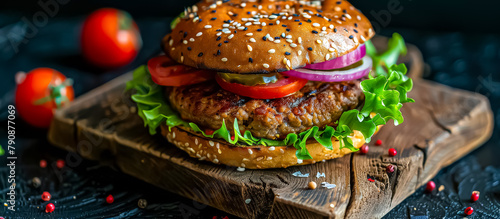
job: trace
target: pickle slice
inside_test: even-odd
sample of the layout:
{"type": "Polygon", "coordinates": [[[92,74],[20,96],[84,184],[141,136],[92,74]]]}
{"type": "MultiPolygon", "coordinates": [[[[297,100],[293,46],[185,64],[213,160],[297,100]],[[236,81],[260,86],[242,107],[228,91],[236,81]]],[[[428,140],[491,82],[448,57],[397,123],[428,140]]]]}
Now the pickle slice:
{"type": "Polygon", "coordinates": [[[237,83],[249,86],[262,85],[270,83],[275,83],[280,77],[281,76],[277,73],[261,74],[241,74],[227,73],[223,73],[219,72],[218,75],[223,79],[228,82],[233,83],[237,83]]]}

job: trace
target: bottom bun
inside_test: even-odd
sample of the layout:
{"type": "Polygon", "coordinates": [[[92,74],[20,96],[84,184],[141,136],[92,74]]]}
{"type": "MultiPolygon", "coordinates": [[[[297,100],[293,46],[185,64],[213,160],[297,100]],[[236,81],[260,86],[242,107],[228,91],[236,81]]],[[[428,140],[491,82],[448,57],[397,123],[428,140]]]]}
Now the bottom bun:
{"type": "MultiPolygon", "coordinates": [[[[235,146],[226,142],[221,139],[214,139],[205,137],[186,128],[182,127],[172,127],[170,131],[166,125],[161,126],[162,133],[168,140],[179,148],[185,151],[192,157],[202,160],[210,161],[216,164],[224,164],[228,166],[242,167],[252,169],[285,168],[290,166],[312,164],[317,162],[341,157],[352,152],[350,149],[346,148],[339,150],[340,144],[336,138],[332,138],[333,147],[332,151],[326,148],[313,139],[309,140],[306,145],[308,151],[313,158],[306,160],[297,160],[295,147],[291,146],[235,146]]],[[[359,148],[366,142],[363,136],[359,131],[355,131],[351,138],[355,148],[359,148]]]]}

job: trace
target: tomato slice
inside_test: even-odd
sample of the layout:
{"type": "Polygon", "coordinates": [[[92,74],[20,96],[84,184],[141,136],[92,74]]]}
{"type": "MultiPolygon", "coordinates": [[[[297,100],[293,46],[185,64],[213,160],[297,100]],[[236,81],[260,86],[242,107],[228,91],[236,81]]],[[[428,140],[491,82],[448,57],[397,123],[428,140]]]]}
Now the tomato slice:
{"type": "Polygon", "coordinates": [[[226,81],[217,75],[216,80],[220,86],[224,89],[239,95],[249,97],[256,99],[272,99],[284,97],[289,95],[300,90],[309,80],[292,77],[287,77],[279,79],[276,83],[272,83],[264,85],[251,86],[235,83],[231,83],[226,81]]]}
{"type": "Polygon", "coordinates": [[[153,81],[157,84],[164,86],[181,86],[199,83],[205,81],[210,80],[214,78],[215,73],[214,71],[198,69],[183,65],[177,64],[176,62],[164,55],[153,58],[148,61],[148,69],[151,75],[153,81]]]}

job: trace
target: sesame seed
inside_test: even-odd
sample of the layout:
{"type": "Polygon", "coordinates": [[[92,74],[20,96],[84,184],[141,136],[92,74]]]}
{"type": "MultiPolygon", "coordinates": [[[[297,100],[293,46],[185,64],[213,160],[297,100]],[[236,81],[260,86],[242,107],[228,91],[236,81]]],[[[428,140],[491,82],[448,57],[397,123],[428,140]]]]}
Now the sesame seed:
{"type": "Polygon", "coordinates": [[[358,14],[357,19],[360,20],[361,20],[361,18],[358,14]]]}
{"type": "Polygon", "coordinates": [[[220,43],[219,42],[218,47],[221,47],[222,43],[220,43]]]}
{"type": "Polygon", "coordinates": [[[355,29],[352,30],[356,33],[357,33],[359,32],[355,29]]]}
{"type": "Polygon", "coordinates": [[[218,36],[222,35],[222,32],[219,32],[215,35],[218,36]]]}
{"type": "Polygon", "coordinates": [[[292,43],[291,42],[290,47],[294,48],[298,46],[294,43],[292,43]]]}
{"type": "Polygon", "coordinates": [[[337,30],[338,29],[334,28],[334,32],[337,32],[337,30]]]}
{"type": "Polygon", "coordinates": [[[190,42],[194,42],[196,40],[194,38],[190,38],[189,40],[190,42]]]}
{"type": "Polygon", "coordinates": [[[221,38],[221,36],[218,36],[216,39],[216,41],[219,41],[221,38]]]}
{"type": "Polygon", "coordinates": [[[203,56],[203,52],[201,52],[198,54],[198,58],[199,57],[203,56]]]}
{"type": "Polygon", "coordinates": [[[300,37],[298,37],[298,43],[301,44],[302,42],[302,38],[300,37]]]}
{"type": "Polygon", "coordinates": [[[261,22],[256,21],[258,22],[253,22],[253,24],[258,25],[262,24],[261,23],[261,22]]]}
{"type": "Polygon", "coordinates": [[[274,40],[274,43],[279,44],[280,42],[280,40],[274,40]]]}
{"type": "Polygon", "coordinates": [[[205,25],[204,27],[205,29],[209,29],[213,27],[210,25],[205,25]]]}
{"type": "Polygon", "coordinates": [[[349,39],[353,39],[353,35],[351,35],[350,34],[349,39]]]}
{"type": "Polygon", "coordinates": [[[334,52],[334,49],[332,48],[327,49],[331,52],[334,52]]]}
{"type": "Polygon", "coordinates": [[[247,49],[250,51],[252,51],[253,50],[251,46],[249,45],[247,45],[247,49]]]}
{"type": "Polygon", "coordinates": [[[291,39],[292,37],[292,35],[287,35],[286,37],[287,39],[291,39]]]}
{"type": "Polygon", "coordinates": [[[228,39],[232,39],[234,36],[234,34],[232,34],[228,36],[228,39]]]}
{"type": "Polygon", "coordinates": [[[311,47],[306,48],[310,51],[314,50],[311,48],[313,47],[311,47]]]}
{"type": "Polygon", "coordinates": [[[200,32],[199,32],[195,35],[198,37],[202,35],[204,33],[200,32]]]}
{"type": "Polygon", "coordinates": [[[174,41],[172,40],[174,39],[170,39],[169,44],[169,46],[172,46],[174,41]]]}
{"type": "Polygon", "coordinates": [[[318,23],[313,23],[312,25],[315,27],[319,27],[321,25],[318,23]]]}
{"type": "Polygon", "coordinates": [[[269,68],[269,65],[265,63],[263,65],[264,68],[269,68]]]}
{"type": "Polygon", "coordinates": [[[326,60],[329,60],[330,56],[331,55],[327,53],[325,57],[326,60]]]}
{"type": "Polygon", "coordinates": [[[217,18],[216,17],[212,17],[211,20],[216,20],[217,18]]]}
{"type": "Polygon", "coordinates": [[[289,43],[293,43],[293,40],[291,39],[287,39],[285,40],[289,43]]]}
{"type": "Polygon", "coordinates": [[[319,44],[323,43],[322,42],[322,41],[318,39],[316,42],[319,44]]]}
{"type": "Polygon", "coordinates": [[[184,60],[184,56],[181,56],[180,58],[180,62],[183,62],[184,60]]]}
{"type": "Polygon", "coordinates": [[[268,50],[268,53],[272,53],[270,54],[275,53],[275,49],[272,49],[268,50]]]}
{"type": "Polygon", "coordinates": [[[366,41],[365,37],[362,35],[359,37],[364,41],[366,41]]]}
{"type": "Polygon", "coordinates": [[[335,28],[333,27],[335,26],[331,24],[329,27],[331,29],[335,28]]]}
{"type": "Polygon", "coordinates": [[[183,40],[183,44],[188,44],[188,41],[187,40],[183,40]]]}
{"type": "Polygon", "coordinates": [[[223,24],[222,26],[226,28],[230,26],[229,24],[223,24]]]}
{"type": "Polygon", "coordinates": [[[288,59],[286,58],[283,59],[283,64],[287,65],[286,64],[288,59]]]}
{"type": "Polygon", "coordinates": [[[321,30],[324,31],[326,30],[326,27],[322,27],[321,30]]]}
{"type": "Polygon", "coordinates": [[[278,21],[277,19],[276,24],[279,25],[280,23],[279,19],[278,21]]]}
{"type": "Polygon", "coordinates": [[[298,55],[301,55],[302,54],[302,50],[299,50],[298,53],[298,55]]]}
{"type": "Polygon", "coordinates": [[[220,49],[219,51],[218,49],[217,52],[216,56],[220,55],[221,53],[220,49]]]}
{"type": "Polygon", "coordinates": [[[220,61],[227,62],[228,59],[225,57],[221,59],[222,60],[220,61]]]}
{"type": "Polygon", "coordinates": [[[253,24],[251,22],[247,22],[246,24],[245,22],[245,26],[249,26],[253,24]]]}
{"type": "Polygon", "coordinates": [[[252,63],[253,63],[253,59],[251,58],[249,58],[249,62],[252,63]]]}
{"type": "Polygon", "coordinates": [[[276,19],[278,17],[275,15],[271,15],[270,14],[269,19],[276,19]]]}
{"type": "Polygon", "coordinates": [[[253,154],[253,151],[249,148],[248,150],[249,154],[253,154]]]}
{"type": "Polygon", "coordinates": [[[311,32],[314,34],[318,34],[318,32],[314,30],[311,32]]]}
{"type": "Polygon", "coordinates": [[[274,145],[273,147],[272,145],[270,148],[269,146],[269,151],[274,151],[275,149],[274,145]]]}
{"type": "Polygon", "coordinates": [[[286,65],[291,68],[291,61],[289,60],[287,60],[286,65]]]}
{"type": "Polygon", "coordinates": [[[230,41],[226,40],[225,39],[224,43],[228,43],[230,41]]]}
{"type": "Polygon", "coordinates": [[[290,55],[292,53],[288,52],[285,52],[285,55],[290,55]]]}
{"type": "Polygon", "coordinates": [[[253,33],[247,33],[246,36],[253,36],[253,33]]]}
{"type": "Polygon", "coordinates": [[[352,18],[349,14],[345,14],[345,15],[348,19],[352,19],[352,18]]]}
{"type": "Polygon", "coordinates": [[[191,51],[191,47],[187,47],[187,50],[190,51],[191,51]]]}

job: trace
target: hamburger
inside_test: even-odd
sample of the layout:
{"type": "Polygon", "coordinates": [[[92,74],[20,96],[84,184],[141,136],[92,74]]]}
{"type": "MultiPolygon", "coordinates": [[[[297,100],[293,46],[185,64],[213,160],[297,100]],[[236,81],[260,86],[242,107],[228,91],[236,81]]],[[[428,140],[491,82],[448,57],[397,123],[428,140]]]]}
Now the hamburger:
{"type": "Polygon", "coordinates": [[[248,1],[225,0],[200,2],[188,8],[171,23],[172,31],[162,39],[163,55],[150,59],[147,64],[136,69],[132,80],[127,83],[127,89],[135,90],[131,97],[137,104],[139,116],[143,119],[151,134],[156,134],[158,128],[168,141],[193,157],[203,161],[249,169],[284,168],[289,166],[310,164],[335,158],[357,151],[383,125],[392,119],[396,125],[404,121],[400,109],[403,103],[414,101],[406,95],[412,88],[412,81],[405,76],[406,68],[403,64],[395,65],[398,55],[406,53],[403,39],[396,33],[389,41],[387,51],[378,53],[369,41],[375,34],[368,19],[348,2],[344,0],[308,1],[248,1]]]}

